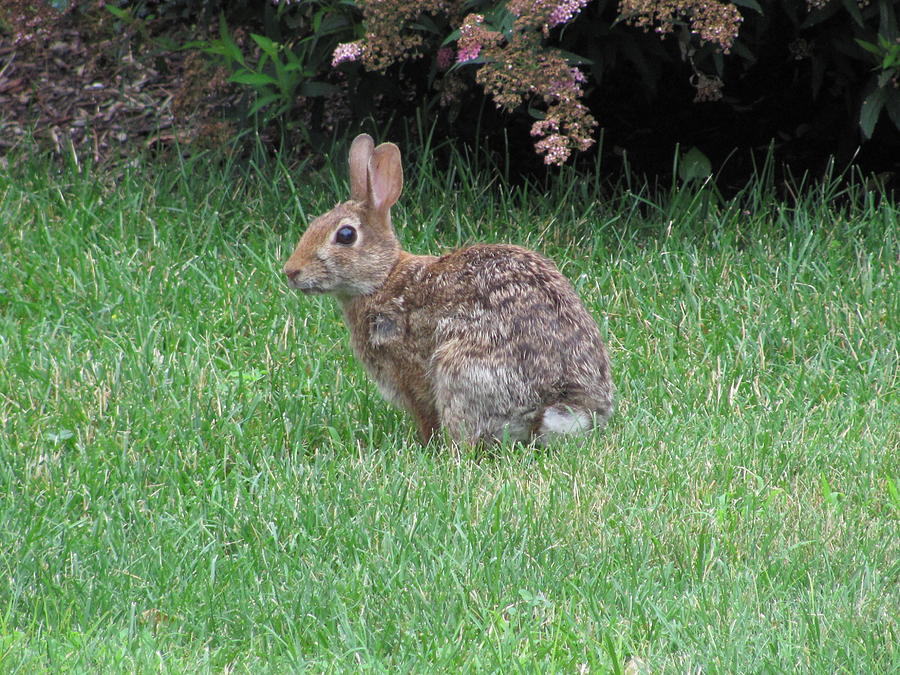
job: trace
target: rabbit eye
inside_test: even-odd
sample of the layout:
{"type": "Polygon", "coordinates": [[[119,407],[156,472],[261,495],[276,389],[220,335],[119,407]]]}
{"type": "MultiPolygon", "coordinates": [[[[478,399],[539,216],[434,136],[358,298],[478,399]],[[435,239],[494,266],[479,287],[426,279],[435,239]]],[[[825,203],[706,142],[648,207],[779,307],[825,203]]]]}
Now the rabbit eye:
{"type": "Polygon", "coordinates": [[[357,238],[357,233],[356,229],[350,226],[344,226],[337,230],[335,237],[335,242],[344,245],[349,245],[355,242],[357,238]]]}

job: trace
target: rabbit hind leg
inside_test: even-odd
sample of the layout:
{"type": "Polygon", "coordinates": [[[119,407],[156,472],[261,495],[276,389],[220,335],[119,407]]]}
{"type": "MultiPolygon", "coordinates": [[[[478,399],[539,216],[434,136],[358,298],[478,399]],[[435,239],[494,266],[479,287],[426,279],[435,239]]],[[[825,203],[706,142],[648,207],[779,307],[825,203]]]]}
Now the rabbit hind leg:
{"type": "Polygon", "coordinates": [[[475,364],[468,362],[465,368],[437,368],[435,374],[435,400],[441,424],[455,441],[470,444],[486,441],[492,442],[498,440],[529,441],[539,421],[540,409],[522,400],[523,388],[510,373],[494,364],[475,364]]]}

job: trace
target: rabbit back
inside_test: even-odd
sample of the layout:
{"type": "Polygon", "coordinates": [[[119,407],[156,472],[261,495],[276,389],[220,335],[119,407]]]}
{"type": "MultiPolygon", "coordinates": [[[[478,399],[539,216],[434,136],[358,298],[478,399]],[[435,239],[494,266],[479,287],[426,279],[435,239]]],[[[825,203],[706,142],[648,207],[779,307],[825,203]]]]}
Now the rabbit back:
{"type": "Polygon", "coordinates": [[[583,431],[608,419],[612,409],[612,386],[608,356],[597,327],[572,287],[551,261],[529,250],[507,245],[480,245],[457,251],[452,262],[465,293],[460,293],[459,303],[436,325],[436,348],[432,358],[433,383],[440,420],[456,437],[508,437],[521,440],[583,431]]]}
{"type": "Polygon", "coordinates": [[[367,298],[367,309],[348,318],[356,351],[385,396],[413,412],[425,437],[438,426],[445,427],[455,439],[471,441],[506,437],[519,440],[582,432],[605,421],[611,415],[613,390],[608,357],[596,325],[570,284],[551,261],[531,251],[513,245],[475,245],[435,258],[410,256],[408,261],[401,261],[381,291],[367,298]]]}

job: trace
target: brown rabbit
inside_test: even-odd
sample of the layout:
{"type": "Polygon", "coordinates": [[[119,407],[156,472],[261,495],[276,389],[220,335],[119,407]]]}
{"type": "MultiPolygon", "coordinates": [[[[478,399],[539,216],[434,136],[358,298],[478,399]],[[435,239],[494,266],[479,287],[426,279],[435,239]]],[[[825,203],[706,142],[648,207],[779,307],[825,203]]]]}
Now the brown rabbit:
{"type": "Polygon", "coordinates": [[[385,399],[413,413],[424,443],[442,426],[458,441],[472,443],[503,438],[545,441],[554,435],[580,433],[605,422],[613,410],[613,388],[608,357],[597,327],[569,283],[549,259],[514,245],[473,245],[436,258],[403,252],[391,224],[390,208],[400,197],[403,179],[399,148],[390,142],[375,147],[372,138],[364,133],[353,141],[349,154],[351,199],[312,221],[283,269],[293,287],[307,293],[327,293],[337,297],[351,334],[352,348],[376,383],[385,399]]]}

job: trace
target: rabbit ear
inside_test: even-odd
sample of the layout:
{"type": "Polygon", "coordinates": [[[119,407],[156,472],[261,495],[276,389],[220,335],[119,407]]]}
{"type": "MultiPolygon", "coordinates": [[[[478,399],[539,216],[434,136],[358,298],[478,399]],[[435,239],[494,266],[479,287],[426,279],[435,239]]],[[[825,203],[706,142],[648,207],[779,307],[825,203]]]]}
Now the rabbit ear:
{"type": "Polygon", "coordinates": [[[375,148],[369,161],[369,197],[371,205],[378,211],[386,211],[399,199],[403,185],[403,176],[400,150],[394,143],[384,143],[375,148]]]}
{"type": "Polygon", "coordinates": [[[374,147],[374,140],[367,134],[359,134],[352,143],[349,154],[351,199],[358,201],[365,201],[368,194],[368,181],[367,177],[369,161],[373,153],[374,147]]]}

